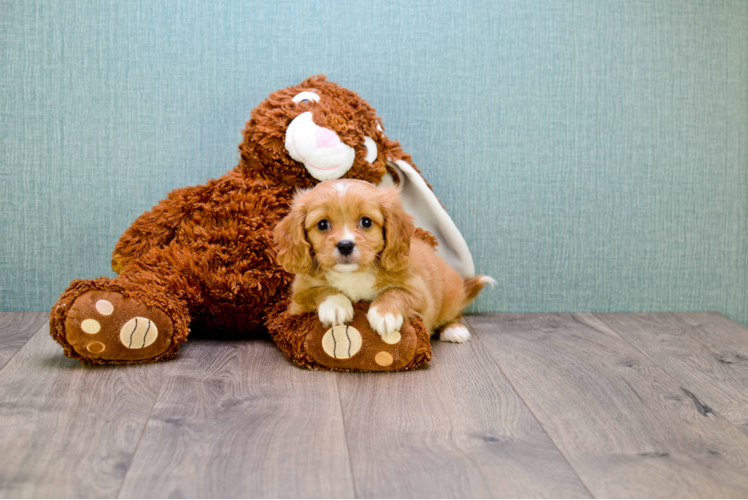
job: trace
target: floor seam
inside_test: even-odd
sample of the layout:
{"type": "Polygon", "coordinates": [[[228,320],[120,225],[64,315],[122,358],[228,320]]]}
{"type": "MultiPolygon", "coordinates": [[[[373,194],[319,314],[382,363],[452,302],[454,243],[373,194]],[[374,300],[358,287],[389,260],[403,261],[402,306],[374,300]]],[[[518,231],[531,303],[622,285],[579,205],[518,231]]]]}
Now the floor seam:
{"type": "Polygon", "coordinates": [[[140,435],[131,456],[127,471],[124,475],[120,485],[114,498],[120,498],[121,492],[131,469],[136,455],[148,426],[155,407],[162,397],[168,376],[164,376],[157,395],[145,421],[140,435]]]}
{"type": "Polygon", "coordinates": [[[480,335],[475,335],[475,330],[471,324],[469,318],[465,318],[465,322],[472,333],[471,334],[483,347],[484,351],[488,354],[489,358],[493,361],[497,368],[507,381],[538,424],[542,430],[578,479],[580,483],[590,495],[591,498],[597,498],[592,492],[568,458],[559,447],[551,435],[547,430],[530,406],[501,367],[499,363],[480,338],[480,335]]]}
{"type": "MultiPolygon", "coordinates": [[[[602,318],[598,314],[589,313],[604,324],[609,328],[624,342],[642,355],[665,374],[665,376],[669,378],[683,391],[694,393],[690,390],[694,388],[697,392],[701,393],[700,387],[694,387],[684,381],[682,381],[670,372],[667,368],[652,357],[648,353],[641,349],[631,342],[623,335],[616,330],[602,318]]],[[[736,429],[739,433],[748,438],[748,434],[744,433],[740,427],[727,418],[719,411],[709,408],[710,412],[717,418],[721,419],[736,429]]],[[[677,316],[677,313],[667,312],[669,313],[653,313],[656,314],[670,314],[680,322],[688,326],[692,326],[677,316]]],[[[701,342],[687,332],[687,335],[698,342],[701,342]]],[[[595,326],[584,324],[592,329],[595,326]]],[[[635,316],[638,313],[627,313],[635,316]]],[[[700,402],[702,398],[699,396],[700,402]]]]}
{"type": "Polygon", "coordinates": [[[39,327],[16,351],[0,368],[0,377],[2,372],[26,345],[43,330],[46,328],[49,329],[49,322],[46,322],[39,327]]]}
{"type": "Polygon", "coordinates": [[[350,451],[349,440],[342,401],[342,396],[339,383],[340,374],[335,372],[335,379],[338,396],[340,412],[346,444],[346,449],[348,457],[349,470],[351,477],[351,481],[353,488],[354,498],[360,498],[357,491],[355,478],[352,466],[352,456],[350,451]]]}

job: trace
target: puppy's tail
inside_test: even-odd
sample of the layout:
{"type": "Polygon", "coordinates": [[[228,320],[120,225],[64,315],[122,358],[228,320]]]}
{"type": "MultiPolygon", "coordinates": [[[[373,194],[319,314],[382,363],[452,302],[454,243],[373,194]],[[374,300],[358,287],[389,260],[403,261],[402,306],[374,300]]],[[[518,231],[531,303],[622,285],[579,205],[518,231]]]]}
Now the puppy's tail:
{"type": "Polygon", "coordinates": [[[464,280],[463,285],[465,293],[465,300],[463,306],[464,307],[474,300],[483,288],[489,284],[492,288],[497,284],[496,280],[488,276],[480,275],[472,278],[464,280]]]}

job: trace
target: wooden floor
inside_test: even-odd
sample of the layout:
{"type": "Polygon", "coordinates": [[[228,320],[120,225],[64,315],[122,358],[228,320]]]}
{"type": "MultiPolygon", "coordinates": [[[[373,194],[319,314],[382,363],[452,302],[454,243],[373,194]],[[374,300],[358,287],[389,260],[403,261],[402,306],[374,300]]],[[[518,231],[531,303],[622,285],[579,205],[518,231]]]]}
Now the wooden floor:
{"type": "Polygon", "coordinates": [[[434,342],[434,359],[427,368],[408,373],[358,374],[307,371],[290,364],[270,341],[190,341],[173,362],[115,367],[89,367],[67,359],[48,333],[46,313],[0,313],[0,497],[727,497],[748,497],[748,330],[717,313],[642,314],[506,315],[469,316],[466,321],[475,336],[466,346],[434,342]]]}

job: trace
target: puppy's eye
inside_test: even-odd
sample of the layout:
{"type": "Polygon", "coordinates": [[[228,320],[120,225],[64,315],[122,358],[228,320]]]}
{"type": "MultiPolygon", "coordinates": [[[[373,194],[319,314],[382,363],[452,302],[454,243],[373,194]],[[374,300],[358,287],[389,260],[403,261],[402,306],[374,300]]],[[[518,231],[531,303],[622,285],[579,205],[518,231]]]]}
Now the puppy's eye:
{"type": "Polygon", "coordinates": [[[322,220],[317,223],[317,226],[318,230],[323,231],[327,231],[330,227],[329,221],[325,220],[322,220]]]}
{"type": "Polygon", "coordinates": [[[309,91],[303,91],[292,98],[293,103],[302,103],[317,102],[320,100],[320,96],[317,93],[309,91]]]}
{"type": "Polygon", "coordinates": [[[360,220],[360,223],[361,227],[366,228],[370,228],[372,225],[372,221],[370,218],[366,217],[362,217],[360,220]]]}

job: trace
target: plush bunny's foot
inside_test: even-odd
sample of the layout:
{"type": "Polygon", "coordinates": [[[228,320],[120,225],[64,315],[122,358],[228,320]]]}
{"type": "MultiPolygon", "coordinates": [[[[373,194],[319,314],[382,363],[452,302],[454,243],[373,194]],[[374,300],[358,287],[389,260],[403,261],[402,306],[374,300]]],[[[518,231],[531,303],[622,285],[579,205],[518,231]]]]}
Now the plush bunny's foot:
{"type": "Polygon", "coordinates": [[[367,314],[369,307],[365,302],[352,305],[354,310],[352,319],[344,324],[333,327],[320,322],[315,314],[290,315],[286,312],[281,312],[272,320],[268,324],[269,331],[278,345],[287,357],[298,364],[315,369],[327,369],[347,371],[393,371],[414,369],[431,359],[430,335],[419,319],[405,319],[396,331],[390,333],[384,338],[371,327],[367,314]]]}
{"type": "Polygon", "coordinates": [[[115,291],[90,290],[82,293],[74,299],[64,319],[64,335],[63,344],[66,348],[66,354],[71,357],[80,358],[92,363],[126,363],[150,361],[172,357],[177,352],[175,339],[173,322],[163,310],[154,306],[148,306],[136,299],[127,297],[115,291]]]}
{"type": "Polygon", "coordinates": [[[65,330],[67,339],[75,351],[83,357],[106,360],[139,361],[157,357],[165,352],[171,344],[173,325],[168,316],[159,308],[146,306],[135,299],[127,298],[116,292],[100,291],[89,291],[77,298],[70,310],[65,321],[65,330]]]}

